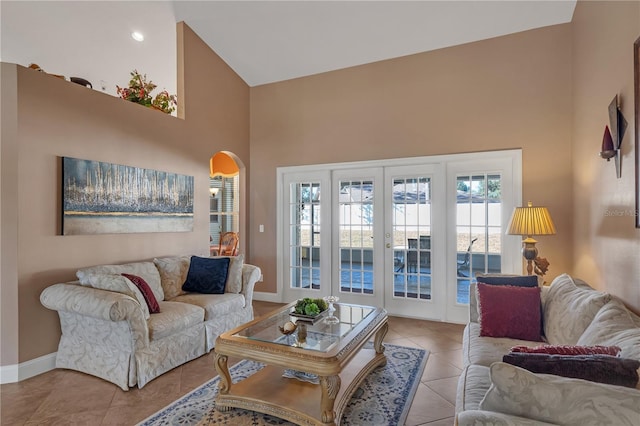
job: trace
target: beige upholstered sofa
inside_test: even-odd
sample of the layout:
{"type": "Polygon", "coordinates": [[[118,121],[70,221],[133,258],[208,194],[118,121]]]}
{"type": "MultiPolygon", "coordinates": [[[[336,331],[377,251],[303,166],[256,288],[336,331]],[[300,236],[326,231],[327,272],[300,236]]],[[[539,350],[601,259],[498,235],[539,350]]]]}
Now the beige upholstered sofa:
{"type": "MultiPolygon", "coordinates": [[[[631,388],[547,374],[536,374],[501,361],[513,346],[538,346],[545,343],[499,337],[481,337],[476,289],[473,283],[470,292],[470,320],[465,329],[463,339],[463,360],[465,367],[458,381],[455,420],[457,425],[544,425],[548,424],[567,425],[640,425],[640,390],[631,388]]],[[[543,327],[547,345],[616,346],[621,348],[620,357],[640,360],[640,318],[628,310],[620,300],[611,295],[593,290],[588,285],[565,274],[556,278],[550,286],[541,288],[541,300],[543,327]]]]}
{"type": "Polygon", "coordinates": [[[137,384],[140,389],[151,380],[171,369],[206,353],[213,349],[216,338],[223,332],[253,319],[252,299],[254,286],[261,274],[259,267],[243,263],[242,256],[231,258],[223,294],[184,293],[181,288],[189,270],[191,256],[158,258],[148,262],[139,262],[121,265],[105,265],[82,269],[77,272],[78,281],[56,284],[45,289],[41,295],[41,303],[47,308],[58,311],[62,333],[56,359],[56,367],[76,370],[102,378],[115,384],[124,390],[137,384]],[[132,282],[121,275],[123,273],[143,277],[159,304],[159,313],[150,313],[142,293],[134,289],[132,282]]]}

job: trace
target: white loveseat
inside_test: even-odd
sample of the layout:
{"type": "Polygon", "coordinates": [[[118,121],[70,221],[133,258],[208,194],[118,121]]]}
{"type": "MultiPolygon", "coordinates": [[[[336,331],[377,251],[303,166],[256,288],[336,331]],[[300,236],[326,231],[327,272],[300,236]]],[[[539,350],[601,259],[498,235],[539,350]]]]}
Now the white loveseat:
{"type": "Polygon", "coordinates": [[[630,312],[618,298],[592,289],[585,283],[565,274],[556,278],[550,286],[541,288],[541,306],[545,343],[513,339],[481,336],[475,283],[470,290],[470,320],[463,333],[463,361],[465,366],[458,382],[455,423],[460,426],[467,425],[640,425],[640,390],[607,384],[546,374],[536,374],[501,361],[513,346],[568,345],[594,346],[617,346],[621,348],[620,357],[640,360],[640,317],[630,312]]]}
{"type": "Polygon", "coordinates": [[[222,333],[253,319],[252,301],[254,286],[261,274],[259,267],[243,263],[242,257],[231,258],[224,294],[185,293],[181,289],[189,269],[190,256],[161,258],[146,262],[139,262],[121,265],[103,265],[79,270],[77,274],[79,280],[50,286],[43,291],[40,298],[45,307],[58,311],[62,333],[56,359],[56,367],[76,370],[102,378],[115,384],[124,390],[136,385],[140,388],[158,376],[213,349],[216,338],[222,333]],[[150,314],[142,294],[133,289],[131,281],[122,277],[122,272],[141,277],[147,282],[159,304],[160,312],[150,314]]]}

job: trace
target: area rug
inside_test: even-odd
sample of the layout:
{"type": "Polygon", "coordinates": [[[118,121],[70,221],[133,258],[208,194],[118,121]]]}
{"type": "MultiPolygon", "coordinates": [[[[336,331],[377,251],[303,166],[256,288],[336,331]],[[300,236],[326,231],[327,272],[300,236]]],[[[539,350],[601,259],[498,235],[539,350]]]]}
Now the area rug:
{"type": "MultiPolygon", "coordinates": [[[[385,344],[385,354],[387,358],[387,364],[376,369],[362,382],[345,409],[341,421],[341,425],[349,426],[360,425],[403,425],[405,421],[429,355],[428,350],[385,344]]],[[[138,424],[138,426],[182,425],[232,425],[236,426],[245,425],[257,426],[270,425],[292,425],[292,423],[272,416],[237,408],[226,412],[215,411],[214,401],[218,391],[219,378],[216,377],[138,424]]],[[[234,383],[253,374],[262,368],[263,364],[245,359],[231,367],[230,374],[234,383]]]]}

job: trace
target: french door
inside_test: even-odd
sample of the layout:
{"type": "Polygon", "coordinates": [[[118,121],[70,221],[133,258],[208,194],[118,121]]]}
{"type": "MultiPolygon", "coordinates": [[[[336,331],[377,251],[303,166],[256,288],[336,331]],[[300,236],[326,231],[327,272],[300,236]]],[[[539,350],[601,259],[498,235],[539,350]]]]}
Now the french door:
{"type": "Polygon", "coordinates": [[[285,239],[288,243],[287,284],[284,289],[285,301],[306,297],[315,298],[336,295],[344,302],[386,307],[390,313],[425,318],[438,318],[443,314],[446,297],[446,287],[443,279],[438,279],[438,275],[444,276],[444,268],[441,264],[442,250],[434,250],[443,238],[442,226],[436,226],[443,216],[442,207],[433,206],[433,193],[443,193],[441,176],[435,176],[440,167],[432,165],[381,167],[339,170],[301,175],[293,174],[286,177],[285,197],[288,201],[286,219],[288,223],[285,239]]]}
{"type": "Polygon", "coordinates": [[[431,165],[386,167],[385,172],[385,282],[385,307],[389,313],[399,315],[423,318],[441,318],[445,312],[446,290],[444,275],[443,252],[440,248],[444,239],[443,225],[445,221],[443,196],[444,192],[444,182],[440,165],[431,165]]]}
{"type": "Polygon", "coordinates": [[[412,164],[374,164],[370,167],[357,167],[366,163],[280,170],[278,225],[282,231],[278,246],[278,279],[283,302],[306,297],[316,298],[334,295],[344,302],[380,306],[395,315],[466,323],[469,284],[477,272],[518,272],[520,238],[503,236],[511,209],[520,202],[519,151],[502,157],[483,159],[487,154],[478,154],[471,160],[454,156],[412,164]]]}

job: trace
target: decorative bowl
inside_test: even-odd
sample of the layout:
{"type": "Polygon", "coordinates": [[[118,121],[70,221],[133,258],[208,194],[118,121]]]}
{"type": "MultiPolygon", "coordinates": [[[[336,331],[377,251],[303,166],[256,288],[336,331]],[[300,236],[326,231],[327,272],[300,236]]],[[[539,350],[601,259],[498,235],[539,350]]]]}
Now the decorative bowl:
{"type": "Polygon", "coordinates": [[[297,328],[297,324],[293,322],[289,321],[288,321],[282,326],[278,326],[279,329],[281,333],[285,335],[289,335],[295,332],[297,328]]]}

